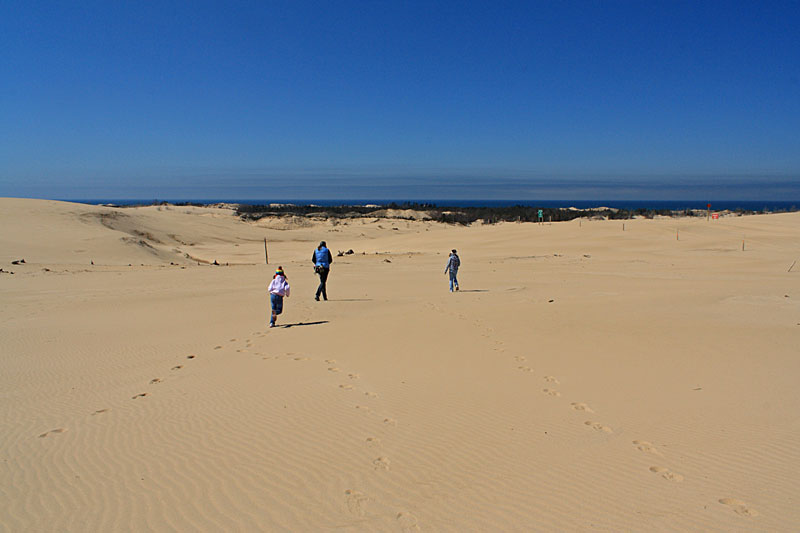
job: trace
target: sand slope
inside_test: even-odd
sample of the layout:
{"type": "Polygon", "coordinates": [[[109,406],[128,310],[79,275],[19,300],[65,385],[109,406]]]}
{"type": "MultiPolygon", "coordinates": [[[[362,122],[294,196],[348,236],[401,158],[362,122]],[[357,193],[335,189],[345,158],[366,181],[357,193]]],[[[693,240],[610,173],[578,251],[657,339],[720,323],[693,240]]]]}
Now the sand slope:
{"type": "Polygon", "coordinates": [[[218,530],[321,531],[592,531],[793,531],[800,522],[798,477],[800,301],[800,261],[800,214],[697,220],[637,220],[607,221],[456,227],[421,221],[374,219],[309,223],[282,219],[243,223],[228,209],[162,207],[119,209],[34,200],[0,199],[0,267],[15,274],[0,273],[0,445],[4,472],[0,489],[0,531],[218,530]],[[266,285],[277,263],[285,267],[293,290],[279,329],[266,329],[266,285]],[[315,302],[310,254],[321,238],[335,251],[353,249],[356,254],[334,259],[327,302],[315,302]],[[460,249],[462,292],[450,295],[443,269],[451,247],[460,249]],[[264,266],[263,238],[269,241],[271,266],[264,266]]]}

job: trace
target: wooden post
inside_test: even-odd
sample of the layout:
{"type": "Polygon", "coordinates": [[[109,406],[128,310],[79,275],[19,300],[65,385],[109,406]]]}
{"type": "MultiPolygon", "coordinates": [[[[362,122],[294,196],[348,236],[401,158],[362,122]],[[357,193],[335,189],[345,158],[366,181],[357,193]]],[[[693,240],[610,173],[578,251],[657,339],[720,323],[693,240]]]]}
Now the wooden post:
{"type": "Polygon", "coordinates": [[[743,238],[742,245],[742,251],[745,251],[745,241],[743,238]]]}
{"type": "Polygon", "coordinates": [[[265,261],[268,266],[269,263],[268,258],[268,254],[267,241],[265,237],[264,241],[265,253],[265,261]]]}
{"type": "Polygon", "coordinates": [[[583,219],[579,218],[579,228],[582,227],[582,220],[583,219]]]}
{"type": "Polygon", "coordinates": [[[679,228],[676,228],[676,240],[679,241],[679,228]]]}
{"type": "Polygon", "coordinates": [[[622,227],[622,231],[625,231],[625,223],[623,223],[622,227]]]}
{"type": "Polygon", "coordinates": [[[794,266],[796,262],[796,259],[789,268],[787,272],[791,272],[791,271],[794,266]]]}

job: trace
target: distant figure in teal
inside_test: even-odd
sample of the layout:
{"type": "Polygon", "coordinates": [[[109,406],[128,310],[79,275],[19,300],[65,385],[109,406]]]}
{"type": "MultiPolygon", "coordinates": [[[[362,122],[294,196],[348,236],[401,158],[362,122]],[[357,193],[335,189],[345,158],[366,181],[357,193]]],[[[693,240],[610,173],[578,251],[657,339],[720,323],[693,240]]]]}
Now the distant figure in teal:
{"type": "Polygon", "coordinates": [[[446,275],[449,271],[450,288],[450,292],[457,291],[459,290],[459,286],[458,282],[457,277],[458,270],[460,266],[460,259],[457,253],[456,249],[453,249],[450,254],[447,265],[444,271],[446,275]]]}

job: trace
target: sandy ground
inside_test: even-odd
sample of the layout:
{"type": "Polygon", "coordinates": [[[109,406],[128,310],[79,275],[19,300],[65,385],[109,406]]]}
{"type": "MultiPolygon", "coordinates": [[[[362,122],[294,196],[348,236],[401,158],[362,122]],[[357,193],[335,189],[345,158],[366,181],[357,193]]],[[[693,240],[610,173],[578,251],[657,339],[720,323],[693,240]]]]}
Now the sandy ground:
{"type": "Polygon", "coordinates": [[[800,224],[800,213],[719,219],[625,220],[580,222],[457,227],[421,221],[367,219],[309,224],[305,219],[244,223],[226,209],[174,207],[119,209],[35,200],[0,199],[0,268],[15,274],[0,273],[0,531],[791,531],[800,528],[800,348],[800,264],[800,224]],[[355,254],[335,259],[329,282],[329,302],[316,302],[310,255],[320,238],[334,251],[353,249],[355,254]],[[266,287],[276,264],[284,266],[293,289],[278,328],[268,329],[266,287]],[[450,294],[443,271],[450,247],[462,256],[461,292],[450,294]],[[264,266],[264,237],[269,241],[270,266],[264,266]]]}

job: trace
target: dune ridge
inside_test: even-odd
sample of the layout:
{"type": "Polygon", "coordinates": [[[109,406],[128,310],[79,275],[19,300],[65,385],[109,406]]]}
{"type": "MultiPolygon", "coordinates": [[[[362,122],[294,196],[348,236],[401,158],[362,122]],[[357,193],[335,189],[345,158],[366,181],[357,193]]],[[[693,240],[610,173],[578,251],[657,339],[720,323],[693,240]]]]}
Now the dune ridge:
{"type": "Polygon", "coordinates": [[[628,530],[792,531],[800,521],[793,497],[800,489],[795,466],[800,459],[796,352],[800,335],[800,271],[788,270],[800,256],[800,213],[761,215],[712,221],[690,219],[624,220],[553,223],[450,226],[423,220],[297,223],[243,222],[228,207],[115,208],[36,200],[0,199],[0,267],[15,274],[0,273],[0,407],[5,481],[0,484],[0,531],[215,530],[485,531],[628,530]],[[324,238],[333,251],[353,249],[355,254],[334,258],[327,302],[315,302],[310,252],[324,238]],[[285,268],[293,290],[277,328],[267,329],[266,286],[277,263],[285,268]],[[463,262],[460,293],[449,294],[443,270],[449,249],[457,247],[463,262]],[[270,265],[264,265],[264,238],[269,242],[270,265]]]}

